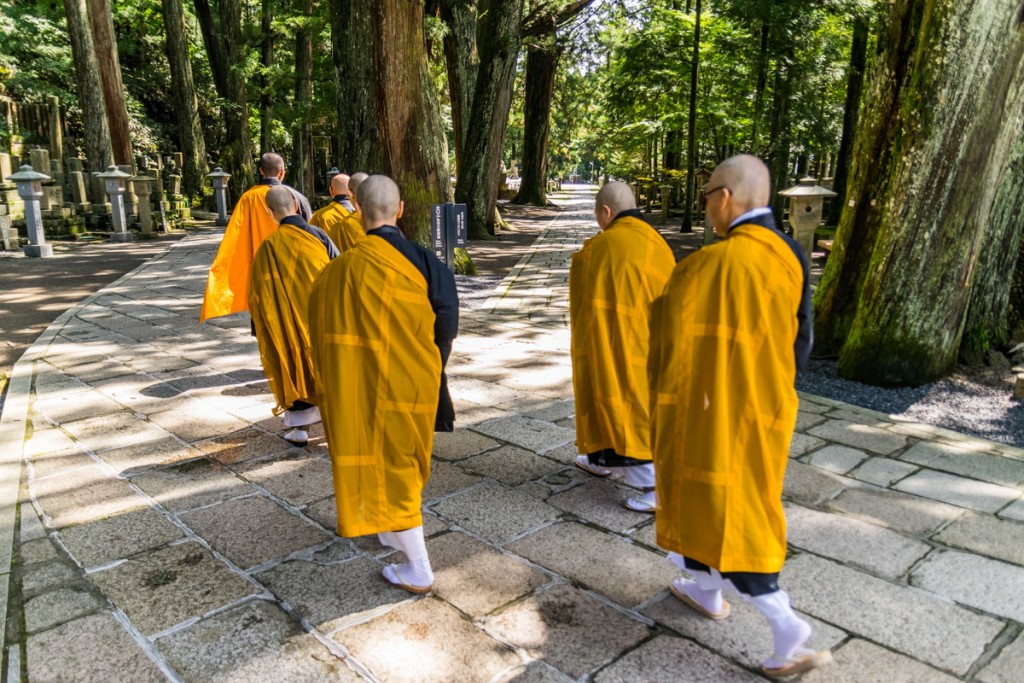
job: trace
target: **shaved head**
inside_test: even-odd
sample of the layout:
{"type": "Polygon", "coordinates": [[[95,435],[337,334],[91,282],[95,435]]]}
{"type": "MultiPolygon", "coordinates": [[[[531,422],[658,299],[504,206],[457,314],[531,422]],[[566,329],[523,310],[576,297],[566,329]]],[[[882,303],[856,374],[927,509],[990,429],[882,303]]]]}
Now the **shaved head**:
{"type": "Polygon", "coordinates": [[[392,179],[382,175],[372,175],[362,182],[359,187],[359,203],[363,214],[364,224],[368,230],[370,225],[393,224],[400,212],[401,199],[398,186],[392,179]]]}
{"type": "Polygon", "coordinates": [[[358,201],[358,192],[360,185],[370,176],[363,172],[357,172],[351,176],[348,182],[349,191],[353,198],[358,201]]]}
{"type": "Polygon", "coordinates": [[[350,176],[343,173],[339,173],[332,178],[330,186],[331,196],[335,196],[343,194],[348,194],[350,187],[349,189],[350,176]]]}
{"type": "Polygon", "coordinates": [[[628,184],[616,181],[605,184],[597,194],[596,201],[597,206],[606,206],[612,209],[613,215],[617,215],[623,211],[637,208],[634,193],[628,184]]]}
{"type": "Polygon", "coordinates": [[[283,159],[278,153],[268,152],[261,156],[259,167],[261,172],[264,177],[275,177],[284,172],[285,168],[285,164],[283,159]]]}
{"type": "Polygon", "coordinates": [[[741,213],[757,208],[769,205],[771,190],[769,169],[758,157],[743,154],[731,157],[717,166],[708,183],[708,191],[719,187],[729,188],[732,202],[741,213]]]}
{"type": "Polygon", "coordinates": [[[277,185],[270,188],[266,196],[266,202],[268,207],[278,220],[287,216],[297,214],[297,208],[296,200],[290,189],[282,185],[277,185]]]}

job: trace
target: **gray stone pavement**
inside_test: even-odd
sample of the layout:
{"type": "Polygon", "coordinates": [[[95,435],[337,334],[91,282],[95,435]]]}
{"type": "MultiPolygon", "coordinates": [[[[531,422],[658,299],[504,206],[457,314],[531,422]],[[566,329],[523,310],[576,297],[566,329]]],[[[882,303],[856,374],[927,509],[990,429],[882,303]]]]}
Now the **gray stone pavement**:
{"type": "MultiPolygon", "coordinates": [[[[192,236],[61,316],[16,365],[0,426],[0,567],[7,608],[4,654],[6,681],[599,681],[754,681],[771,645],[766,623],[739,599],[726,622],[703,621],[666,592],[674,571],[654,542],[653,518],[622,507],[629,490],[620,480],[594,480],[570,465],[575,453],[567,304],[568,257],[593,232],[586,190],[560,197],[573,211],[555,219],[482,310],[466,311],[449,370],[459,429],[436,438],[432,477],[424,494],[425,528],[438,579],[434,593],[416,598],[386,584],[378,574],[393,552],[370,538],[337,538],[328,452],[321,431],[301,450],[284,442],[245,315],[196,324],[205,279],[219,236],[192,236]]],[[[804,395],[785,488],[791,554],[781,578],[796,607],[815,624],[814,646],[834,648],[837,664],[804,677],[808,681],[978,681],[990,683],[1024,681],[1024,451],[804,395]]]]}

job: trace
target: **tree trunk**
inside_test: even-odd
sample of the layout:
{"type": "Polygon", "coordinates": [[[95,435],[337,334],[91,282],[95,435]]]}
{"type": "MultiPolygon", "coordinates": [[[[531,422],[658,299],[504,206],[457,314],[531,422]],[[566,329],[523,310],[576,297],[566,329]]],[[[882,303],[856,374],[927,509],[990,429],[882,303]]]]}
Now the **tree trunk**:
{"type": "Polygon", "coordinates": [[[199,115],[198,104],[188,52],[188,38],[184,21],[184,12],[182,0],[162,0],[162,7],[166,40],[165,45],[170,69],[173,98],[176,103],[178,141],[184,158],[184,165],[182,182],[184,194],[193,198],[203,196],[207,184],[206,149],[199,115]]]}
{"type": "Polygon", "coordinates": [[[763,109],[764,95],[767,85],[769,62],[770,34],[770,23],[766,18],[761,24],[760,48],[756,65],[756,81],[754,97],[752,120],[751,153],[759,156],[760,123],[763,116],[763,109]]]}
{"type": "MultiPolygon", "coordinates": [[[[901,0],[891,5],[879,29],[878,51],[870,67],[865,110],[856,137],[848,194],[854,205],[843,212],[833,252],[815,297],[821,348],[838,355],[840,375],[876,385],[916,385],[940,377],[954,364],[963,334],[969,301],[980,311],[995,309],[1000,297],[976,283],[988,249],[1013,245],[1022,206],[1020,160],[1024,152],[1024,45],[1017,0],[965,0],[961,1],[901,0]]],[[[997,288],[1007,290],[1011,281],[1009,267],[997,288]]]]}
{"type": "Polygon", "coordinates": [[[441,122],[439,104],[429,72],[423,34],[423,0],[377,0],[375,9],[378,29],[374,43],[377,48],[374,55],[375,81],[378,85],[378,124],[386,171],[398,184],[406,207],[400,225],[404,235],[424,245],[430,245],[430,208],[432,204],[451,201],[447,145],[441,122]]]}
{"type": "Polygon", "coordinates": [[[273,17],[275,4],[275,0],[262,0],[261,33],[262,38],[261,51],[261,65],[262,69],[260,83],[261,94],[260,113],[260,152],[267,152],[273,149],[272,137],[273,117],[273,95],[270,84],[269,71],[273,63],[274,47],[273,17]]]}
{"type": "MultiPolygon", "coordinates": [[[[683,223],[681,227],[681,233],[692,233],[693,213],[696,195],[696,129],[700,34],[701,0],[696,0],[694,38],[691,61],[691,74],[688,131],[688,163],[684,204],[683,223]]],[[[706,231],[704,243],[710,243],[711,231],[706,231]]]]}
{"type": "Polygon", "coordinates": [[[846,188],[851,159],[854,133],[856,129],[867,58],[867,45],[869,34],[869,22],[867,17],[859,16],[855,19],[853,30],[842,133],[832,190],[837,193],[831,204],[831,215],[828,223],[838,223],[845,202],[846,188]]]}
{"type": "Polygon", "coordinates": [[[792,84],[794,80],[794,59],[792,43],[787,41],[788,46],[777,62],[773,98],[772,124],[769,146],[770,150],[768,163],[771,173],[772,186],[771,203],[777,224],[782,226],[786,198],[779,195],[779,191],[785,189],[789,184],[792,131],[790,123],[790,110],[792,102],[792,84]]]}
{"type": "Polygon", "coordinates": [[[559,58],[558,48],[554,46],[544,47],[531,47],[527,52],[524,115],[524,134],[521,182],[520,188],[512,203],[544,206],[548,204],[546,194],[548,138],[550,126],[550,117],[555,77],[559,58]]]}
{"type": "Polygon", "coordinates": [[[468,121],[465,150],[456,188],[456,200],[467,204],[469,237],[475,239],[486,239],[493,234],[493,218],[496,205],[502,146],[511,102],[512,84],[520,43],[520,35],[523,0],[483,0],[480,4],[478,31],[479,64],[471,114],[468,121]]]}
{"type": "Polygon", "coordinates": [[[377,127],[378,83],[375,79],[373,59],[367,58],[377,50],[374,40],[375,30],[374,0],[330,0],[330,14],[338,128],[337,144],[338,168],[349,173],[362,172],[374,173],[383,170],[382,149],[377,127]]]}
{"type": "Polygon", "coordinates": [[[442,0],[440,5],[442,18],[450,28],[443,41],[448,76],[456,167],[456,175],[461,174],[466,132],[476,86],[476,77],[479,60],[476,41],[477,22],[476,13],[476,0],[442,0]]]}
{"type": "Polygon", "coordinates": [[[295,101],[296,117],[296,125],[294,135],[294,149],[292,163],[294,187],[304,194],[308,195],[314,192],[313,149],[312,126],[310,121],[312,100],[313,53],[312,28],[311,23],[315,7],[313,0],[302,0],[303,12],[302,22],[296,33],[295,101]]]}
{"type": "Polygon", "coordinates": [[[76,77],[76,84],[85,132],[84,143],[91,171],[105,171],[113,159],[109,127],[99,72],[88,15],[86,0],[64,0],[76,77]]]}
{"type": "Polygon", "coordinates": [[[133,164],[133,154],[129,121],[125,101],[118,55],[118,49],[114,33],[111,10],[108,0],[88,0],[88,14],[92,32],[110,132],[114,163],[129,165],[133,164]]]}
{"type": "Polygon", "coordinates": [[[245,46],[241,32],[241,0],[220,0],[220,37],[224,47],[224,57],[228,66],[224,110],[226,129],[225,148],[221,151],[220,166],[233,176],[229,189],[233,201],[247,189],[255,183],[255,177],[253,160],[255,155],[249,132],[246,81],[243,75],[245,46]]]}
{"type": "Polygon", "coordinates": [[[220,33],[214,16],[211,11],[209,0],[193,0],[193,4],[202,35],[217,94],[223,99],[227,99],[229,90],[228,81],[228,65],[226,61],[220,33]]]}

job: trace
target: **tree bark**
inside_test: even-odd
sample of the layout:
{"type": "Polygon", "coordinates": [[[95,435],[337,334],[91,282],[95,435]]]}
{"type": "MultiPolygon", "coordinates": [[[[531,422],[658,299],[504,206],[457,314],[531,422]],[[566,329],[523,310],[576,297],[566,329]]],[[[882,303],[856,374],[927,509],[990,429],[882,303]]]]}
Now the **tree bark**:
{"type": "MultiPolygon", "coordinates": [[[[684,203],[683,223],[681,227],[681,232],[686,233],[692,232],[693,216],[696,193],[696,125],[699,63],[701,0],[696,0],[695,13],[694,41],[691,60],[691,74],[688,125],[688,162],[686,184],[686,193],[684,203]]],[[[705,243],[710,243],[710,231],[706,231],[705,243]]]]}
{"type": "Polygon", "coordinates": [[[456,175],[461,174],[468,119],[471,113],[476,84],[476,77],[479,60],[476,39],[477,22],[476,13],[476,0],[441,0],[440,6],[442,19],[450,28],[443,41],[449,86],[455,157],[456,161],[456,175]]]}
{"type": "Polygon", "coordinates": [[[362,172],[374,173],[384,169],[381,144],[377,128],[378,87],[373,62],[368,56],[374,54],[377,48],[374,41],[375,27],[374,0],[330,0],[330,14],[338,128],[337,144],[338,168],[349,173],[362,172]]]}
{"type": "Polygon", "coordinates": [[[542,206],[549,204],[546,197],[548,136],[550,128],[550,117],[555,77],[559,58],[558,47],[552,46],[531,46],[527,52],[524,115],[524,137],[522,159],[521,186],[512,203],[542,206]]]}
{"type": "Polygon", "coordinates": [[[243,75],[245,46],[241,32],[241,0],[220,0],[220,36],[223,46],[223,55],[227,64],[226,94],[224,108],[226,134],[225,145],[220,158],[221,167],[233,176],[229,189],[233,201],[247,189],[255,183],[255,177],[253,160],[255,155],[249,131],[246,81],[243,75]]]}
{"type": "Polygon", "coordinates": [[[760,156],[759,147],[760,125],[763,114],[764,93],[766,89],[769,65],[770,32],[771,24],[766,18],[761,23],[760,47],[756,63],[756,80],[752,119],[751,153],[760,156]]]}
{"type": "Polygon", "coordinates": [[[223,99],[227,99],[229,90],[228,81],[228,68],[216,19],[211,11],[209,0],[193,0],[193,4],[198,21],[217,93],[223,99]]]}
{"type": "Polygon", "coordinates": [[[819,348],[838,355],[841,376],[878,385],[916,385],[942,376],[955,361],[964,332],[969,301],[984,319],[998,307],[1001,291],[1010,287],[1009,269],[1003,272],[1000,292],[985,291],[978,268],[991,266],[982,255],[997,245],[1015,247],[1021,207],[1020,160],[1024,152],[1024,43],[1017,0],[899,0],[891,5],[880,26],[877,53],[870,68],[866,104],[856,138],[848,195],[854,205],[843,212],[833,251],[815,297],[819,348]]]}
{"type": "Polygon", "coordinates": [[[199,115],[198,104],[188,52],[188,37],[185,25],[182,0],[162,0],[162,8],[165,30],[165,47],[170,69],[173,98],[176,103],[178,141],[184,158],[184,165],[182,182],[185,195],[192,197],[202,196],[207,185],[206,149],[199,115]]]}
{"type": "Polygon", "coordinates": [[[385,172],[397,182],[406,207],[399,225],[406,237],[430,246],[430,208],[432,204],[452,201],[446,138],[442,129],[439,106],[428,68],[423,29],[423,0],[377,0],[375,10],[377,31],[375,43],[374,63],[378,97],[377,107],[379,132],[385,163],[385,172]]]}
{"type": "Polygon", "coordinates": [[[502,146],[511,102],[512,81],[519,49],[523,0],[483,0],[479,3],[478,38],[479,63],[471,113],[468,122],[463,166],[460,170],[456,187],[456,200],[467,204],[469,237],[475,239],[488,239],[494,232],[494,212],[496,205],[502,146]]]}
{"type": "Polygon", "coordinates": [[[85,132],[84,144],[91,170],[103,172],[112,163],[113,157],[108,120],[90,24],[86,0],[64,0],[76,77],[76,84],[85,132]]]}
{"type": "Polygon", "coordinates": [[[296,125],[294,133],[294,149],[292,163],[294,187],[304,194],[310,195],[314,190],[313,151],[312,125],[309,119],[312,100],[313,52],[312,29],[311,22],[315,8],[314,0],[301,0],[303,11],[302,23],[296,33],[295,101],[296,109],[296,125]]]}
{"type": "Polygon", "coordinates": [[[792,100],[792,85],[795,77],[793,72],[795,63],[792,43],[787,41],[787,47],[776,64],[775,81],[773,96],[772,125],[770,136],[768,165],[770,169],[772,182],[771,201],[776,222],[781,227],[783,223],[783,215],[786,198],[779,195],[779,191],[786,188],[789,184],[791,144],[792,138],[790,115],[792,100]]]}
{"type": "Polygon", "coordinates": [[[850,166],[854,132],[856,130],[867,58],[867,44],[869,36],[869,22],[867,17],[859,16],[854,21],[842,132],[835,174],[832,189],[836,194],[831,203],[830,223],[838,222],[845,202],[847,180],[850,166]]]}
{"type": "Polygon", "coordinates": [[[272,136],[273,118],[273,95],[270,84],[269,71],[274,61],[274,40],[273,21],[275,0],[262,0],[261,15],[261,65],[262,69],[260,83],[261,96],[260,101],[260,151],[264,152],[273,150],[272,136]]]}
{"type": "Polygon", "coordinates": [[[114,164],[133,164],[131,136],[118,56],[118,48],[115,37],[110,6],[107,0],[88,0],[88,14],[91,27],[110,133],[114,164]]]}

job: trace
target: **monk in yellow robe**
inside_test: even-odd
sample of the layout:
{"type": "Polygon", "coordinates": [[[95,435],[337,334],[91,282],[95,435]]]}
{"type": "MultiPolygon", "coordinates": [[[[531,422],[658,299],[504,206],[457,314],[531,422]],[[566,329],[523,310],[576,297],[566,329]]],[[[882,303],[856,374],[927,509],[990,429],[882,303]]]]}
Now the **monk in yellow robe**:
{"type": "Polygon", "coordinates": [[[383,570],[385,580],[412,593],[426,593],[435,582],[424,540],[421,508],[422,490],[429,477],[434,431],[451,431],[454,415],[442,372],[458,327],[458,299],[453,275],[430,251],[403,237],[396,225],[403,209],[396,183],[384,176],[371,176],[359,187],[358,196],[368,234],[324,269],[314,286],[311,302],[311,337],[320,408],[331,457],[338,519],[338,533],[346,538],[376,533],[382,544],[404,551],[409,562],[390,565],[383,570]]]}
{"type": "Polygon", "coordinates": [[[628,508],[649,513],[655,510],[655,475],[649,439],[649,391],[646,370],[649,340],[649,315],[652,301],[661,294],[676,262],[666,240],[645,220],[636,206],[633,191],[623,182],[605,184],[596,196],[595,217],[602,232],[585,242],[583,248],[571,257],[570,281],[571,348],[576,419],[577,466],[601,478],[619,469],[628,483],[643,490],[643,495],[625,501],[628,508]]]}
{"type": "Polygon", "coordinates": [[[342,252],[346,251],[365,236],[358,199],[358,191],[361,184],[369,175],[360,172],[352,175],[348,182],[349,203],[354,209],[346,215],[342,216],[339,209],[328,212],[326,210],[319,223],[314,223],[324,229],[342,252]]]}
{"type": "Polygon", "coordinates": [[[271,187],[266,196],[268,211],[279,228],[265,239],[254,256],[249,291],[249,308],[258,343],[263,369],[277,403],[274,414],[284,413],[285,426],[294,428],[283,437],[294,445],[305,446],[309,434],[303,428],[320,420],[310,349],[308,325],[309,299],[315,279],[331,259],[339,255],[338,250],[323,231],[306,223],[297,213],[297,203],[289,190],[283,186],[271,187]]]}
{"type": "Polygon", "coordinates": [[[328,203],[314,212],[312,217],[309,221],[310,225],[326,230],[328,225],[343,219],[356,210],[349,196],[350,192],[349,185],[350,175],[343,173],[338,173],[331,178],[330,185],[330,191],[332,198],[328,203]]]}
{"type": "MultiPolygon", "coordinates": [[[[259,183],[245,192],[235,206],[213,263],[210,269],[200,316],[200,322],[213,318],[247,310],[249,278],[255,253],[266,237],[277,229],[277,225],[267,212],[265,197],[271,187],[281,185],[285,172],[284,158],[275,153],[266,153],[261,156],[259,171],[262,178],[259,183]]],[[[288,188],[295,198],[299,208],[298,213],[304,220],[308,220],[312,214],[308,200],[293,188],[288,188]]]]}
{"type": "Polygon", "coordinates": [[[774,654],[762,664],[765,675],[786,676],[831,662],[830,652],[813,652],[802,647],[811,635],[811,626],[793,611],[787,594],[778,587],[778,577],[786,555],[786,523],[781,498],[789,448],[797,415],[796,372],[808,359],[812,343],[809,273],[806,259],[797,243],[777,229],[769,207],[770,183],[768,168],[754,156],[740,155],[722,162],[710,177],[705,194],[708,217],[722,241],[680,261],[652,312],[649,372],[652,396],[652,442],[660,508],[656,518],[657,544],[670,551],[668,558],[695,578],[675,580],[669,588],[676,597],[706,618],[725,619],[731,611],[721,592],[735,589],[767,618],[774,636],[774,654]]]}

